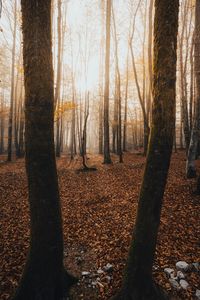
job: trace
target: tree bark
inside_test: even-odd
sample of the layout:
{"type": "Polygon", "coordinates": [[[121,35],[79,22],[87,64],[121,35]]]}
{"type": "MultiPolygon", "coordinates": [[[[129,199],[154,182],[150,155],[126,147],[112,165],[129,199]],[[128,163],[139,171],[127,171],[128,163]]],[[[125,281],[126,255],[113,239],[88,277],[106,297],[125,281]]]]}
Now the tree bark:
{"type": "Polygon", "coordinates": [[[25,85],[25,122],[26,130],[25,135],[26,157],[26,169],[28,180],[29,198],[31,225],[30,232],[31,236],[30,249],[21,282],[14,299],[19,300],[25,299],[34,300],[38,299],[45,300],[61,300],[68,292],[70,287],[75,279],[64,270],[63,261],[63,238],[61,212],[56,167],[53,130],[54,120],[54,102],[52,56],[51,23],[51,0],[35,1],[21,0],[22,10],[23,50],[25,85]]]}
{"type": "Polygon", "coordinates": [[[4,89],[2,89],[1,107],[1,120],[0,125],[1,123],[0,128],[0,154],[3,154],[4,152],[4,133],[5,125],[4,106],[4,89]]]}
{"type": "Polygon", "coordinates": [[[104,164],[108,164],[112,163],[110,155],[110,147],[109,128],[109,82],[110,62],[110,31],[111,11],[111,1],[113,0],[107,0],[106,15],[106,45],[105,64],[105,77],[104,96],[104,164]]]}
{"type": "Polygon", "coordinates": [[[199,73],[200,65],[200,0],[196,0],[195,11],[195,25],[194,46],[194,68],[196,84],[196,91],[195,112],[195,116],[194,120],[193,125],[188,155],[186,167],[186,174],[187,178],[192,178],[196,177],[196,171],[195,162],[196,158],[197,150],[200,134],[200,71],[199,73]]]}
{"type": "Polygon", "coordinates": [[[177,46],[178,16],[179,0],[155,0],[155,7],[154,34],[154,61],[153,84],[153,103],[151,132],[146,165],[139,200],[138,209],[133,239],[131,245],[126,269],[122,288],[120,294],[114,299],[133,300],[159,300],[167,298],[162,290],[157,287],[152,278],[152,270],[155,253],[158,232],[163,198],[167,177],[173,143],[173,138],[175,123],[175,106],[176,62],[177,56],[176,52],[177,46]]]}
{"type": "Polygon", "coordinates": [[[61,116],[60,109],[61,101],[60,97],[61,77],[62,71],[61,52],[61,44],[62,40],[61,27],[62,18],[61,9],[61,4],[62,6],[61,0],[59,0],[57,1],[58,5],[58,9],[57,26],[58,47],[57,52],[58,50],[57,61],[57,76],[56,81],[55,98],[54,103],[55,101],[55,108],[57,105],[57,111],[56,130],[56,157],[60,157],[60,151],[61,153],[60,144],[60,136],[61,116]]]}
{"type": "Polygon", "coordinates": [[[128,68],[129,61],[128,56],[129,58],[129,52],[128,50],[127,57],[126,74],[126,79],[125,96],[125,101],[124,118],[123,135],[123,150],[124,152],[127,151],[127,114],[128,102],[127,104],[128,100],[128,91],[129,81],[128,77],[129,71],[129,66],[128,68]]]}
{"type": "Polygon", "coordinates": [[[16,37],[17,19],[17,1],[15,0],[14,5],[14,21],[13,38],[12,57],[11,79],[11,84],[10,103],[9,117],[8,124],[8,152],[7,161],[9,161],[9,163],[12,159],[12,145],[13,127],[13,121],[14,103],[14,86],[15,78],[14,80],[15,72],[15,61],[16,43],[16,37]]]}
{"type": "Polygon", "coordinates": [[[104,56],[104,27],[105,23],[104,19],[104,0],[101,0],[100,4],[101,8],[101,33],[100,52],[100,61],[99,80],[99,142],[98,146],[99,150],[99,154],[103,154],[103,82],[104,62],[103,64],[104,56]]]}

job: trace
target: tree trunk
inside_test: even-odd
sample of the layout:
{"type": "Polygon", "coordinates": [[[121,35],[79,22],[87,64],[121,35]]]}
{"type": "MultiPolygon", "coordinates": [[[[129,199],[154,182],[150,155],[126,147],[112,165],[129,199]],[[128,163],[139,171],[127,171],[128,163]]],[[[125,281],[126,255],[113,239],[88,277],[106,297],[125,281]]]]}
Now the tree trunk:
{"type": "Polygon", "coordinates": [[[8,124],[8,152],[7,161],[11,161],[12,159],[12,144],[13,126],[13,120],[14,102],[14,85],[15,67],[15,61],[16,43],[16,36],[17,18],[17,1],[15,0],[14,5],[14,22],[13,39],[12,58],[11,80],[11,84],[10,103],[9,117],[8,124]]]}
{"type": "Polygon", "coordinates": [[[128,60],[129,54],[129,50],[127,54],[127,58],[126,75],[126,79],[125,96],[125,101],[124,118],[123,135],[123,149],[124,153],[127,149],[126,150],[127,144],[126,146],[127,142],[127,112],[128,102],[127,104],[128,98],[128,88],[129,82],[128,75],[129,71],[128,67],[129,59],[128,60]]]}
{"type": "Polygon", "coordinates": [[[104,56],[104,27],[105,23],[104,19],[104,0],[101,0],[100,4],[101,8],[101,34],[100,53],[100,62],[99,81],[99,146],[98,144],[99,150],[99,154],[103,154],[103,82],[104,62],[103,64],[104,56]]]}
{"type": "Polygon", "coordinates": [[[105,77],[104,96],[104,164],[108,164],[112,163],[110,155],[110,147],[109,128],[109,82],[110,62],[110,30],[111,10],[111,1],[113,0],[107,0],[106,15],[106,45],[105,64],[105,77]]]}
{"type": "Polygon", "coordinates": [[[186,150],[186,154],[188,152],[190,141],[190,132],[189,119],[188,113],[187,92],[187,76],[186,71],[188,52],[188,48],[186,45],[186,51],[185,60],[184,62],[183,55],[183,48],[184,38],[186,38],[186,43],[188,43],[187,32],[186,34],[187,24],[187,23],[188,1],[184,1],[184,7],[182,24],[182,28],[181,35],[179,41],[179,51],[180,75],[180,83],[181,97],[181,101],[182,109],[181,107],[182,113],[182,122],[185,141],[186,150]]]}
{"type": "Polygon", "coordinates": [[[60,157],[60,151],[61,153],[60,144],[60,133],[61,119],[60,104],[61,104],[60,97],[61,77],[62,71],[61,52],[61,43],[62,39],[61,28],[61,21],[62,23],[61,16],[61,0],[59,0],[57,1],[58,5],[58,9],[57,26],[58,47],[57,64],[57,77],[56,81],[55,98],[55,108],[57,105],[57,111],[56,130],[56,157],[60,157]]]}
{"type": "Polygon", "coordinates": [[[195,26],[194,47],[194,67],[196,83],[196,91],[195,112],[195,116],[193,124],[192,132],[191,137],[187,160],[186,169],[186,174],[187,178],[195,178],[196,176],[196,171],[195,164],[197,149],[199,139],[200,127],[200,71],[199,73],[200,67],[200,0],[196,0],[195,13],[195,26]]]}
{"type": "Polygon", "coordinates": [[[74,280],[64,269],[63,264],[63,238],[61,213],[56,166],[53,131],[54,119],[54,100],[53,81],[51,27],[51,0],[44,0],[39,3],[36,1],[21,0],[22,10],[23,49],[25,84],[25,121],[26,131],[25,135],[26,155],[26,168],[28,180],[29,198],[31,225],[31,236],[30,249],[21,282],[16,294],[13,300],[20,300],[25,299],[34,300],[38,299],[45,300],[61,300],[67,293],[74,280]]]}
{"type": "Polygon", "coordinates": [[[194,52],[194,34],[193,32],[192,43],[190,53],[190,63],[191,67],[190,74],[191,78],[190,83],[190,94],[189,109],[189,113],[190,127],[190,131],[192,131],[193,123],[193,113],[194,91],[194,56],[193,58],[194,52]]]}
{"type": "Polygon", "coordinates": [[[5,124],[4,109],[4,89],[2,89],[1,107],[1,117],[0,121],[1,119],[0,126],[0,154],[3,154],[4,152],[4,132],[5,124]]]}
{"type": "Polygon", "coordinates": [[[144,176],[139,199],[138,209],[134,233],[134,237],[132,241],[122,289],[116,299],[131,300],[159,300],[167,298],[162,290],[157,287],[152,278],[152,270],[155,253],[163,196],[165,188],[172,149],[175,123],[175,99],[176,67],[177,34],[178,28],[178,14],[179,0],[155,0],[155,7],[154,36],[154,62],[153,85],[153,103],[151,133],[144,176]]]}
{"type": "Polygon", "coordinates": [[[114,31],[115,49],[115,55],[116,73],[116,86],[117,112],[117,153],[119,156],[119,162],[121,163],[123,162],[122,145],[122,131],[121,112],[121,77],[119,68],[118,55],[118,47],[117,34],[115,18],[113,6],[112,4],[112,9],[113,23],[114,31]]]}

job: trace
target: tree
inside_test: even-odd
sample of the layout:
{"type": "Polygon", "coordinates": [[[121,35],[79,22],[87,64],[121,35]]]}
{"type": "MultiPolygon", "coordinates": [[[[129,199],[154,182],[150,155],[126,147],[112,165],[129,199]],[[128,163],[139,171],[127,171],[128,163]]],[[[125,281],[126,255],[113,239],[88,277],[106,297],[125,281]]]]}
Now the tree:
{"type": "Polygon", "coordinates": [[[126,68],[126,75],[125,92],[125,97],[124,101],[125,103],[124,114],[124,118],[123,135],[123,151],[125,152],[127,149],[127,118],[128,102],[127,104],[128,100],[128,93],[129,77],[129,51],[127,51],[126,68]]]}
{"type": "Polygon", "coordinates": [[[109,135],[109,80],[110,60],[110,31],[111,11],[111,1],[113,0],[107,0],[106,13],[106,45],[105,64],[105,77],[104,96],[104,163],[109,165],[112,161],[111,160],[110,154],[109,135]]]}
{"type": "MultiPolygon", "coordinates": [[[[115,88],[115,96],[116,116],[116,120],[113,120],[117,123],[113,125],[116,127],[117,131],[112,133],[117,133],[117,153],[119,156],[119,162],[122,163],[123,161],[122,142],[122,130],[121,111],[121,78],[119,66],[118,55],[118,44],[116,27],[115,16],[113,6],[112,4],[111,9],[112,7],[113,27],[113,33],[115,45],[115,67],[116,71],[115,88]]],[[[115,141],[114,143],[113,148],[115,148],[115,141]]]]}
{"type": "Polygon", "coordinates": [[[196,0],[195,11],[195,25],[194,46],[194,64],[196,84],[196,91],[195,112],[195,116],[191,135],[190,144],[189,148],[188,153],[186,168],[186,174],[187,178],[192,178],[196,177],[196,172],[195,163],[199,138],[200,126],[200,76],[199,72],[200,66],[200,44],[199,46],[200,40],[200,1],[196,0]]]}
{"type": "MultiPolygon", "coordinates": [[[[58,0],[58,8],[57,27],[58,46],[57,52],[58,50],[57,65],[57,76],[56,80],[55,97],[55,106],[59,106],[60,104],[60,96],[61,78],[62,70],[61,51],[62,50],[61,48],[62,36],[61,31],[62,13],[61,15],[62,5],[61,0],[58,0]]],[[[60,157],[60,134],[60,116],[58,116],[56,122],[56,156],[59,157],[60,157]]]]}
{"type": "Polygon", "coordinates": [[[164,291],[157,287],[152,278],[152,270],[155,252],[160,219],[163,195],[165,188],[170,160],[173,144],[173,138],[175,122],[175,97],[177,46],[178,16],[179,4],[179,0],[155,0],[155,7],[154,34],[154,57],[153,88],[152,92],[153,98],[153,102],[151,132],[146,165],[139,200],[138,209],[133,239],[131,245],[122,288],[119,294],[115,299],[132,300],[136,300],[149,299],[147,300],[165,299],[164,291]]]}
{"type": "Polygon", "coordinates": [[[186,152],[187,154],[189,147],[191,134],[190,130],[190,126],[188,110],[188,102],[187,79],[187,67],[189,48],[189,44],[188,46],[190,35],[191,37],[191,21],[192,13],[190,17],[190,22],[187,22],[188,12],[188,8],[189,4],[188,0],[184,1],[183,10],[181,17],[182,17],[182,27],[179,40],[179,53],[180,75],[180,83],[181,105],[181,118],[185,140],[186,152]],[[185,58],[183,49],[184,45],[184,40],[186,40],[186,41],[185,58]],[[189,25],[189,28],[186,26],[189,25]]]}
{"type": "MultiPolygon", "coordinates": [[[[136,18],[138,10],[141,4],[141,0],[139,0],[133,17],[132,29],[130,33],[129,40],[130,51],[131,55],[133,71],[135,80],[136,87],[140,104],[143,116],[144,130],[144,155],[146,155],[149,137],[149,118],[150,108],[150,104],[151,90],[149,94],[149,99],[147,103],[145,103],[145,97],[144,92],[142,96],[142,94],[139,83],[138,75],[137,73],[136,66],[135,57],[133,49],[133,39],[134,35],[136,18]]],[[[144,44],[143,42],[143,46],[144,48],[144,44]]]]}
{"type": "Polygon", "coordinates": [[[26,168],[28,180],[29,197],[31,224],[31,236],[30,249],[20,285],[14,298],[16,300],[28,299],[33,300],[39,299],[46,300],[54,300],[63,299],[75,279],[64,270],[63,261],[63,240],[61,212],[56,169],[53,131],[54,117],[54,102],[53,79],[52,56],[51,23],[51,0],[38,1],[21,0],[22,10],[23,50],[25,85],[25,121],[26,131],[25,135],[26,155],[26,168]]]}
{"type": "Polygon", "coordinates": [[[104,13],[104,4],[105,6],[104,0],[102,0],[100,1],[101,19],[101,30],[100,49],[100,60],[99,79],[99,146],[99,154],[103,154],[103,83],[104,77],[103,79],[104,66],[103,62],[104,58],[104,30],[105,32],[104,27],[105,20],[104,13]]]}
{"type": "Polygon", "coordinates": [[[17,1],[15,0],[14,5],[14,19],[13,38],[12,57],[11,76],[11,84],[10,103],[9,117],[8,126],[8,154],[7,161],[11,161],[12,159],[12,145],[13,127],[13,120],[14,102],[14,96],[15,72],[15,61],[16,43],[16,38],[17,20],[17,1]]]}

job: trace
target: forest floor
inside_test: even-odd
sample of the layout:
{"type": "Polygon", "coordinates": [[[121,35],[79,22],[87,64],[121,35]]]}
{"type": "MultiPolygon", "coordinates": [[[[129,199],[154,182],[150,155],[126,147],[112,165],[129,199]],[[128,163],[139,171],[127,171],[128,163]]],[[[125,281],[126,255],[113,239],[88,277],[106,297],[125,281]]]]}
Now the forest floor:
{"type": "MultiPolygon", "coordinates": [[[[64,234],[64,252],[65,264],[69,271],[80,278],[78,285],[73,289],[71,299],[76,300],[82,299],[87,300],[108,299],[117,292],[120,286],[131,238],[131,234],[135,220],[139,191],[144,169],[145,159],[140,155],[128,153],[123,157],[125,162],[121,164],[117,162],[117,157],[113,156],[113,165],[102,165],[102,156],[90,156],[89,164],[97,166],[97,171],[89,172],[77,172],[81,165],[79,158],[70,164],[65,156],[57,160],[62,207],[64,234]]],[[[186,291],[182,290],[178,292],[172,289],[164,272],[165,267],[175,268],[176,261],[185,261],[189,263],[198,262],[200,258],[200,197],[193,194],[195,187],[195,180],[186,180],[185,175],[185,152],[177,152],[172,158],[167,186],[165,194],[154,268],[154,276],[157,282],[169,292],[173,299],[195,299],[195,291],[200,288],[200,276],[198,272],[187,271],[186,278],[190,286],[186,291]]],[[[1,230],[0,245],[0,300],[10,299],[19,282],[27,254],[29,243],[29,213],[27,197],[27,184],[23,159],[12,163],[6,163],[0,162],[0,221],[1,230]]]]}

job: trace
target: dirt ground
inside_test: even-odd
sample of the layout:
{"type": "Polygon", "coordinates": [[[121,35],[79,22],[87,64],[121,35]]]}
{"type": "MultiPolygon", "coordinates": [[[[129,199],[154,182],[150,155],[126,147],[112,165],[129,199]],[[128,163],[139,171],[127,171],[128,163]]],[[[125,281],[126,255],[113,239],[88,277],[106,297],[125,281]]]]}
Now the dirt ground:
{"type": "MultiPolygon", "coordinates": [[[[141,155],[127,153],[124,157],[124,164],[117,163],[117,157],[113,156],[113,165],[102,165],[102,156],[89,156],[89,164],[97,166],[97,171],[89,172],[77,172],[81,165],[80,159],[76,159],[70,165],[68,160],[65,156],[57,160],[63,219],[64,239],[64,261],[67,269],[76,276],[80,278],[78,285],[72,291],[71,299],[76,300],[82,299],[87,300],[108,299],[119,290],[129,247],[134,223],[136,215],[138,196],[144,168],[145,160],[141,155]],[[111,264],[110,268],[105,268],[106,264],[111,264]],[[90,272],[83,276],[82,272],[90,272]]],[[[167,267],[175,268],[176,262],[181,260],[191,263],[200,261],[200,197],[193,194],[195,187],[195,180],[186,180],[185,175],[185,152],[177,152],[172,158],[168,182],[165,194],[154,268],[154,276],[157,282],[169,292],[173,299],[195,299],[195,290],[200,288],[200,276],[198,272],[190,271],[185,275],[190,287],[185,291],[174,292],[163,270],[167,267]]],[[[0,265],[0,300],[11,299],[20,279],[29,246],[29,212],[27,196],[27,184],[23,159],[12,163],[5,163],[0,159],[0,265]]]]}

